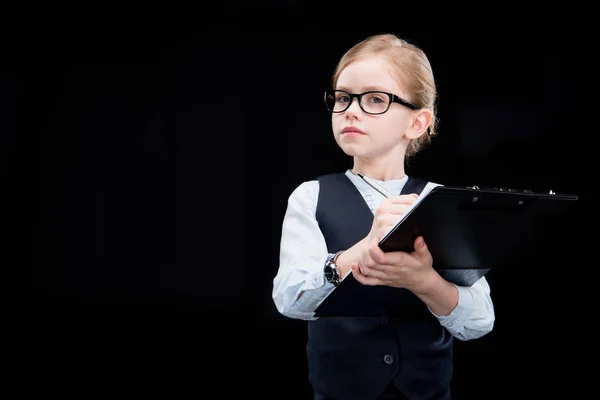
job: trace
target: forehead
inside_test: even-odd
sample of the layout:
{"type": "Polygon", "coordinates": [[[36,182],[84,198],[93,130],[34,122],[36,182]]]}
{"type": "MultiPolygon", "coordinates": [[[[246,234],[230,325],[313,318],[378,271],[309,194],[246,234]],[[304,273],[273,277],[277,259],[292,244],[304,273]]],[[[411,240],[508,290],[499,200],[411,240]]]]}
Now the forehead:
{"type": "Polygon", "coordinates": [[[370,90],[382,90],[394,93],[402,93],[403,91],[394,75],[392,66],[382,57],[370,57],[353,62],[346,67],[339,75],[337,83],[337,89],[344,89],[354,92],[360,92],[370,90]]]}

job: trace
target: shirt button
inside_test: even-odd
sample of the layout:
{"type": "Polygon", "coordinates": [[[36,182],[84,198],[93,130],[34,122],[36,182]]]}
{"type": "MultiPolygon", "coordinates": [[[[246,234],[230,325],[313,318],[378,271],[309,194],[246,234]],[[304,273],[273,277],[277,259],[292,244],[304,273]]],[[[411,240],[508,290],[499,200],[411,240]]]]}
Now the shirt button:
{"type": "Polygon", "coordinates": [[[394,360],[393,356],[389,354],[385,354],[383,358],[384,363],[389,365],[393,363],[394,361],[394,360]]]}

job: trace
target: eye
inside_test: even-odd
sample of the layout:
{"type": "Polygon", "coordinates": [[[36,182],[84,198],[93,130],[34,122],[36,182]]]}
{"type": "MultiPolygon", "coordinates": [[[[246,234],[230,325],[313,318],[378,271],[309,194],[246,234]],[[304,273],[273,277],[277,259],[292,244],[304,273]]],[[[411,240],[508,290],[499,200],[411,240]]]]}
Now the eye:
{"type": "Polygon", "coordinates": [[[368,95],[367,100],[369,102],[377,104],[386,103],[386,101],[381,94],[373,93],[368,95]]]}

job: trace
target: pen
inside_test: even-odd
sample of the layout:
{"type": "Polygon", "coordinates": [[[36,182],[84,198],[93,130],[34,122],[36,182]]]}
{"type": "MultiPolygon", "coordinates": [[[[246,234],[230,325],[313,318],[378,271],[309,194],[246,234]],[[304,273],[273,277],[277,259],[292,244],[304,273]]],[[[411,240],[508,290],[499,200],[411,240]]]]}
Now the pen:
{"type": "Polygon", "coordinates": [[[368,184],[374,189],[387,198],[394,196],[388,192],[374,181],[372,179],[365,176],[360,173],[357,172],[357,175],[360,177],[368,184]]]}

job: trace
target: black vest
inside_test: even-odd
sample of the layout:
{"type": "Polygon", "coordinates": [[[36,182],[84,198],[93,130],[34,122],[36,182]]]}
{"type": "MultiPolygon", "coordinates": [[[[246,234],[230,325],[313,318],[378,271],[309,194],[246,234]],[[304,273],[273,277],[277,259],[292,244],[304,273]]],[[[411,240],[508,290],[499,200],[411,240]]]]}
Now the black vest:
{"type": "MultiPolygon", "coordinates": [[[[390,384],[394,384],[409,399],[449,399],[452,370],[452,355],[453,337],[430,312],[424,303],[408,290],[396,289],[406,307],[401,315],[382,315],[375,317],[348,317],[322,318],[308,322],[308,337],[307,350],[309,378],[314,390],[339,400],[363,400],[376,399],[390,384]]],[[[316,217],[330,253],[349,248],[366,236],[370,230],[373,220],[373,214],[357,188],[342,172],[318,177],[320,187],[316,212],[316,217]]],[[[427,182],[411,176],[400,194],[421,193],[427,182]]]]}

